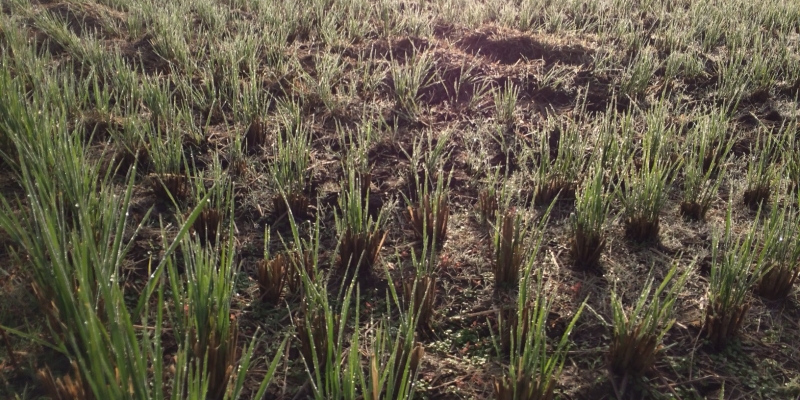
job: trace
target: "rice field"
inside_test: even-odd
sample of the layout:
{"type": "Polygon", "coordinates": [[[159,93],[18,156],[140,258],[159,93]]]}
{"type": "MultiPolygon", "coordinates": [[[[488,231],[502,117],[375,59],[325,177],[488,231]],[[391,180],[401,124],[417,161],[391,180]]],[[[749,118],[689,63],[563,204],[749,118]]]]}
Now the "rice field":
{"type": "Polygon", "coordinates": [[[504,0],[0,0],[0,399],[353,399],[800,399],[800,301],[795,285],[800,268],[800,3],[780,0],[596,0],[592,1],[504,0]]]}

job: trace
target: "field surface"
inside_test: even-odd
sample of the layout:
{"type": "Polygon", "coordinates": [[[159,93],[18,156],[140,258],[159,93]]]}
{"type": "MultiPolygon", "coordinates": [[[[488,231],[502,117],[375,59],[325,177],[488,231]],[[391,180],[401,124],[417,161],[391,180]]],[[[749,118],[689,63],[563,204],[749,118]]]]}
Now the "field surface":
{"type": "Polygon", "coordinates": [[[800,399],[800,299],[794,284],[800,269],[800,2],[775,0],[566,0],[296,0],[0,0],[0,398],[37,399],[521,399],[800,399]]]}

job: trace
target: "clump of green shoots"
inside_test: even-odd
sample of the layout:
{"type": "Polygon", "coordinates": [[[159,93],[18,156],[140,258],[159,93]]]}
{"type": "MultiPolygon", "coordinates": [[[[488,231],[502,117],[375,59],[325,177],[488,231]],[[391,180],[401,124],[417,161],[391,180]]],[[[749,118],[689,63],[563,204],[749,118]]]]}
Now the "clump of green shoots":
{"type": "MultiPolygon", "coordinates": [[[[175,308],[186,311],[177,313],[175,323],[177,332],[181,335],[188,335],[188,344],[193,358],[208,375],[208,397],[221,400],[224,396],[240,355],[237,345],[239,336],[238,323],[231,315],[231,302],[234,291],[234,280],[238,269],[234,259],[235,254],[233,240],[221,240],[217,246],[203,246],[200,240],[189,237],[183,241],[182,248],[184,272],[180,275],[175,261],[167,264],[175,308]]],[[[232,235],[232,226],[229,222],[227,235],[232,235]]]]}
{"type": "Polygon", "coordinates": [[[428,131],[426,135],[428,151],[423,154],[423,146],[424,138],[415,141],[411,156],[406,153],[411,162],[408,178],[409,193],[407,197],[404,195],[407,206],[407,215],[418,238],[440,244],[446,239],[449,216],[449,194],[447,188],[449,184],[450,174],[445,182],[443,167],[444,160],[447,155],[445,151],[445,145],[447,141],[447,135],[440,136],[434,145],[433,133],[428,131]]]}
{"type": "MultiPolygon", "coordinates": [[[[413,316],[407,316],[401,323],[400,331],[393,335],[388,319],[384,317],[371,337],[369,344],[369,373],[364,375],[368,379],[362,382],[363,391],[365,400],[375,400],[386,399],[397,400],[414,398],[415,389],[413,385],[425,354],[424,347],[414,339],[414,321],[413,316]]],[[[350,359],[356,361],[357,348],[351,343],[350,359]]]]}
{"type": "Polygon", "coordinates": [[[519,285],[519,273],[525,258],[524,238],[526,230],[525,226],[522,221],[522,217],[516,213],[512,208],[502,215],[498,216],[494,237],[494,241],[495,257],[493,267],[493,271],[495,279],[494,285],[496,293],[515,285],[519,285]]]}
{"type": "Polygon", "coordinates": [[[386,221],[386,214],[382,208],[376,217],[369,215],[368,205],[369,185],[369,174],[362,174],[357,172],[355,163],[351,162],[344,166],[346,175],[346,185],[339,198],[339,206],[341,213],[335,213],[336,230],[339,236],[339,244],[338,267],[349,276],[357,275],[361,280],[371,275],[376,264],[387,233],[383,227],[386,221]]]}
{"type": "MultiPolygon", "coordinates": [[[[413,398],[414,392],[414,383],[425,352],[423,347],[420,343],[416,342],[415,333],[420,327],[420,322],[428,319],[432,311],[424,307],[416,307],[417,304],[430,304],[432,308],[433,301],[427,298],[434,298],[435,279],[431,277],[426,283],[424,277],[420,283],[414,285],[413,300],[405,313],[400,313],[400,322],[394,335],[390,334],[388,316],[393,314],[387,298],[387,311],[372,342],[370,362],[370,384],[366,385],[370,394],[367,398],[377,400],[382,398],[399,400],[413,398]],[[380,397],[381,391],[384,396],[380,397]]],[[[400,309],[401,302],[392,283],[391,276],[387,273],[387,278],[389,282],[389,292],[392,302],[400,309]]],[[[404,284],[405,290],[409,289],[404,284]]]]}
{"type": "Polygon", "coordinates": [[[257,281],[259,292],[259,297],[261,301],[273,305],[278,305],[289,275],[293,268],[292,262],[289,255],[282,253],[277,254],[274,258],[270,257],[268,246],[270,239],[269,229],[265,229],[264,248],[264,258],[256,263],[257,281]]]}
{"type": "MultiPolygon", "coordinates": [[[[187,336],[175,335],[178,340],[175,368],[171,371],[164,364],[164,351],[162,346],[165,282],[163,272],[203,208],[201,204],[179,226],[172,244],[165,243],[163,260],[149,270],[149,277],[133,308],[128,304],[129,294],[123,287],[120,273],[131,245],[124,240],[128,224],[127,217],[134,189],[135,169],[129,170],[123,193],[111,183],[111,171],[81,170],[76,162],[89,156],[79,141],[73,141],[66,124],[50,124],[51,110],[43,109],[26,102],[17,87],[8,86],[8,77],[0,73],[1,84],[9,89],[7,100],[0,107],[10,119],[4,121],[4,129],[14,124],[12,139],[19,155],[19,178],[27,196],[13,205],[5,196],[0,196],[0,226],[18,246],[19,252],[12,253],[13,259],[21,265],[29,265],[35,285],[45,298],[44,310],[57,318],[51,319],[51,347],[68,358],[73,370],[64,377],[56,377],[46,368],[38,374],[52,398],[117,399],[144,400],[165,397],[167,389],[176,398],[207,398],[210,376],[186,357],[192,350],[186,343],[187,336]],[[76,185],[72,189],[78,196],[75,210],[67,211],[59,204],[66,189],[58,186],[75,182],[62,180],[60,175],[89,177],[93,186],[76,185]],[[155,311],[150,309],[151,303],[160,305],[155,311]],[[27,110],[44,110],[40,115],[27,110]],[[59,160],[52,167],[48,160],[59,160]],[[167,385],[169,378],[177,384],[167,385]],[[78,224],[68,223],[72,217],[78,224]]],[[[254,341],[243,353],[227,384],[227,398],[238,398],[255,348],[254,341]]],[[[262,396],[277,365],[274,359],[256,397],[262,396]]],[[[0,327],[4,331],[41,342],[37,335],[24,333],[7,327],[0,327]]],[[[184,310],[177,308],[169,311],[180,315],[184,310]]],[[[132,238],[137,236],[139,226],[134,228],[132,238]]]]}
{"type": "Polygon", "coordinates": [[[648,119],[648,128],[642,143],[642,151],[641,160],[631,157],[623,167],[622,177],[623,181],[617,188],[617,196],[622,204],[622,211],[627,234],[631,239],[641,242],[649,242],[657,240],[660,230],[660,213],[667,199],[666,190],[673,178],[676,167],[673,162],[666,157],[666,148],[664,141],[674,134],[673,129],[664,127],[657,116],[648,119]]]}
{"type": "Polygon", "coordinates": [[[754,210],[769,202],[775,188],[780,177],[779,172],[774,163],[774,155],[777,149],[778,142],[772,134],[766,133],[761,129],[758,136],[755,148],[751,148],[751,153],[748,162],[748,167],[746,177],[746,186],[743,196],[743,202],[749,207],[754,210]]]}
{"type": "Polygon", "coordinates": [[[732,230],[732,205],[729,204],[724,232],[715,232],[712,238],[712,262],[710,274],[708,293],[708,302],[706,306],[704,329],[706,337],[715,348],[722,349],[727,343],[738,335],[749,307],[748,295],[753,286],[761,279],[765,271],[762,257],[756,249],[757,226],[752,226],[743,237],[737,237],[732,230]]]}
{"type": "Polygon", "coordinates": [[[304,280],[308,294],[303,319],[296,323],[301,352],[310,380],[310,397],[320,400],[335,399],[357,399],[374,400],[387,399],[396,400],[413,398],[416,376],[425,353],[423,347],[414,339],[419,315],[412,310],[400,314],[398,325],[390,324],[388,315],[392,315],[391,300],[399,306],[400,301],[390,281],[391,299],[387,297],[387,312],[377,324],[371,324],[373,329],[368,329],[366,361],[363,356],[359,301],[355,301],[355,310],[351,304],[360,296],[354,279],[346,289],[339,305],[330,304],[325,283],[304,280]],[[355,328],[351,334],[347,332],[350,320],[355,328]]]}
{"type": "Polygon", "coordinates": [[[626,69],[620,85],[620,91],[624,94],[634,98],[643,95],[647,90],[655,71],[661,66],[656,51],[649,47],[640,50],[630,62],[626,69]]]}
{"type": "Polygon", "coordinates": [[[197,237],[201,244],[214,244],[218,241],[224,215],[229,209],[233,195],[233,188],[232,183],[228,177],[223,171],[218,157],[214,156],[210,170],[199,172],[193,180],[192,190],[196,203],[205,200],[207,203],[202,212],[192,225],[193,232],[197,237]]]}
{"type": "Polygon", "coordinates": [[[311,131],[303,123],[299,104],[291,101],[282,101],[278,103],[279,113],[282,118],[281,138],[273,143],[273,155],[274,159],[270,167],[270,173],[274,177],[278,192],[273,198],[273,210],[276,215],[281,216],[290,212],[296,218],[307,218],[310,202],[306,193],[309,179],[311,146],[311,131]]]}
{"type": "Polygon", "coordinates": [[[244,149],[244,145],[241,137],[237,136],[233,141],[229,143],[226,156],[227,165],[227,169],[230,176],[235,179],[240,179],[245,176],[248,170],[248,161],[244,149]]]}
{"type": "Polygon", "coordinates": [[[613,372],[620,375],[631,375],[638,376],[648,371],[654,364],[663,348],[662,341],[664,336],[674,323],[673,313],[675,302],[687,279],[692,268],[687,268],[681,275],[677,275],[677,264],[673,264],[660,285],[653,291],[654,278],[652,274],[647,280],[632,309],[626,311],[621,298],[615,291],[611,291],[611,304],[613,319],[613,334],[608,356],[609,368],[613,372]]]}
{"type": "Polygon", "coordinates": [[[403,293],[407,297],[408,313],[415,315],[417,322],[417,328],[421,330],[429,330],[432,326],[432,322],[435,311],[436,294],[435,291],[437,280],[436,275],[432,273],[418,273],[412,278],[407,278],[403,283],[403,293]]]}
{"type": "Polygon", "coordinates": [[[421,110],[421,100],[419,91],[430,83],[433,78],[431,72],[433,65],[433,55],[428,52],[419,53],[415,50],[413,55],[407,59],[405,64],[401,65],[397,60],[392,60],[390,70],[394,88],[394,95],[396,104],[399,109],[408,120],[416,120],[421,110]]]}
{"type": "Polygon", "coordinates": [[[135,165],[141,169],[147,165],[148,155],[146,141],[141,132],[144,130],[141,123],[137,118],[131,117],[127,117],[122,120],[121,127],[109,130],[109,133],[116,148],[114,155],[114,159],[122,171],[125,172],[135,165]]]}
{"type": "Polygon", "coordinates": [[[449,156],[450,152],[447,148],[449,137],[449,133],[442,133],[435,139],[433,131],[428,130],[421,137],[414,141],[411,153],[410,154],[403,149],[401,149],[410,162],[405,179],[407,194],[407,199],[411,201],[418,201],[423,194],[435,189],[437,180],[443,166],[449,156]]]}
{"type": "Polygon", "coordinates": [[[498,211],[501,204],[506,208],[511,198],[509,191],[509,186],[502,181],[498,168],[489,174],[489,180],[484,188],[478,193],[477,212],[478,222],[485,227],[491,227],[491,223],[496,221],[498,211]]]}
{"type": "Polygon", "coordinates": [[[347,64],[345,59],[340,54],[323,52],[325,53],[315,53],[314,57],[314,61],[316,68],[316,75],[313,77],[307,74],[302,75],[315,94],[331,114],[336,115],[341,115],[347,108],[348,97],[342,95],[343,90],[336,86],[341,86],[343,73],[346,69],[347,64]]]}
{"type": "Polygon", "coordinates": [[[409,315],[413,315],[417,328],[421,330],[430,329],[435,310],[436,293],[435,289],[437,281],[437,253],[436,248],[433,243],[423,236],[422,248],[418,256],[415,251],[411,251],[412,263],[414,270],[414,275],[406,278],[402,283],[403,291],[409,315]]]}
{"type": "Polygon", "coordinates": [[[428,184],[418,184],[418,191],[422,193],[420,199],[414,204],[407,205],[408,216],[414,230],[418,238],[436,244],[440,244],[446,239],[449,216],[449,195],[444,183],[444,172],[440,169],[437,174],[437,180],[434,189],[429,192],[428,188],[428,184]]]}
{"type": "Polygon", "coordinates": [[[545,294],[537,294],[532,301],[527,312],[520,312],[523,316],[517,328],[518,343],[522,344],[522,352],[512,352],[509,368],[502,378],[495,380],[494,389],[495,398],[499,400],[513,400],[517,399],[534,400],[548,400],[553,398],[556,384],[560,376],[569,347],[569,336],[582,310],[579,309],[554,349],[549,352],[547,348],[546,321],[552,302],[545,294]]]}
{"type": "Polygon", "coordinates": [[[800,271],[800,239],[798,238],[800,222],[798,211],[779,207],[772,207],[769,218],[765,221],[761,233],[762,256],[765,272],[756,285],[755,290],[759,295],[772,300],[782,299],[788,296],[791,291],[800,271]]]}
{"type": "MultiPolygon", "coordinates": [[[[524,322],[529,320],[531,308],[527,297],[523,299],[517,298],[518,302],[515,307],[500,307],[497,314],[498,324],[498,332],[500,339],[500,347],[495,343],[498,354],[509,354],[521,350],[519,337],[527,337],[528,326],[524,322]],[[516,347],[511,345],[517,343],[516,347]]],[[[527,296],[529,292],[530,274],[541,246],[544,229],[555,201],[550,206],[536,227],[532,230],[532,236],[529,240],[530,248],[522,257],[522,279],[517,279],[519,291],[519,296],[527,296]]]]}
{"type": "Polygon", "coordinates": [[[794,129],[789,129],[793,124],[785,124],[786,129],[784,129],[784,147],[780,150],[784,157],[783,163],[787,174],[790,186],[790,192],[795,195],[800,195],[800,151],[796,150],[800,147],[800,140],[795,132],[799,126],[797,121],[793,121],[794,129]]]}
{"type": "Polygon", "coordinates": [[[533,176],[534,184],[533,203],[538,206],[547,205],[557,196],[562,199],[570,199],[574,197],[578,177],[584,167],[583,155],[580,144],[581,140],[578,122],[570,120],[559,122],[548,121],[548,133],[542,132],[537,139],[539,147],[536,152],[530,147],[524,151],[524,156],[533,158],[534,169],[533,176]]]}
{"type": "Polygon", "coordinates": [[[495,109],[495,120],[507,131],[512,129],[516,121],[516,107],[519,94],[519,89],[511,80],[507,80],[503,88],[495,88],[492,93],[493,94],[495,109]]]}
{"type": "Polygon", "coordinates": [[[249,152],[264,147],[267,143],[269,137],[266,125],[259,116],[253,116],[251,120],[250,124],[244,136],[244,143],[245,147],[249,152]]]}
{"type": "Polygon", "coordinates": [[[326,394],[335,389],[336,380],[341,373],[338,363],[342,350],[343,330],[346,324],[354,282],[347,286],[340,313],[335,313],[328,299],[327,284],[323,276],[319,275],[320,224],[318,216],[312,224],[310,238],[301,237],[300,228],[294,218],[288,219],[292,234],[292,248],[284,241],[284,245],[288,257],[294,266],[303,295],[302,304],[302,318],[293,322],[300,347],[300,353],[311,380],[316,398],[325,398],[326,394]]]}
{"type": "Polygon", "coordinates": [[[184,171],[188,171],[187,161],[184,155],[182,136],[179,131],[168,130],[165,138],[161,138],[159,133],[148,142],[148,151],[153,167],[153,172],[150,176],[150,185],[155,195],[165,201],[169,201],[175,204],[189,195],[189,183],[184,171]]]}
{"type": "Polygon", "coordinates": [[[532,276],[532,269],[538,249],[538,244],[535,250],[531,252],[520,286],[520,291],[517,301],[515,324],[509,324],[509,367],[502,377],[495,380],[494,385],[495,398],[501,400],[537,400],[541,399],[548,400],[553,398],[556,384],[561,374],[569,347],[569,336],[583,309],[583,304],[577,311],[558,342],[552,349],[548,349],[547,328],[547,320],[552,304],[552,296],[544,287],[544,281],[541,268],[535,278],[537,285],[532,294],[529,288],[532,276]]]}
{"type": "Polygon", "coordinates": [[[590,176],[578,190],[576,195],[575,210],[570,219],[572,234],[571,248],[574,264],[578,267],[585,270],[591,269],[597,266],[606,243],[606,239],[603,229],[608,215],[611,202],[611,197],[604,187],[604,176],[603,171],[598,162],[590,172],[590,176]]]}
{"type": "Polygon", "coordinates": [[[715,199],[724,174],[727,168],[726,159],[733,145],[732,136],[727,138],[728,117],[720,110],[715,113],[701,117],[694,127],[689,133],[686,142],[683,163],[683,190],[680,208],[682,215],[695,220],[704,220],[711,203],[715,199]]]}

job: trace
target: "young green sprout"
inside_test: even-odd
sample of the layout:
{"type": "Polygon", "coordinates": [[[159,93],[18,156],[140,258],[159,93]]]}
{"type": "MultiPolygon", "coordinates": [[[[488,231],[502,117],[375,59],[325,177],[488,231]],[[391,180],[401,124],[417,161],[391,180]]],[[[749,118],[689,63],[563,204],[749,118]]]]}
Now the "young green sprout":
{"type": "Polygon", "coordinates": [[[504,290],[519,284],[519,273],[525,259],[525,253],[524,240],[526,229],[522,221],[522,217],[512,209],[503,214],[498,216],[494,237],[494,241],[495,257],[493,267],[494,276],[495,280],[494,284],[495,292],[499,293],[504,290]]]}
{"type": "Polygon", "coordinates": [[[570,221],[573,235],[571,245],[573,261],[576,266],[584,270],[592,269],[597,266],[606,243],[605,235],[603,231],[606,219],[608,215],[611,202],[611,198],[604,187],[604,173],[598,162],[590,173],[590,177],[578,191],[576,197],[574,213],[570,216],[570,221]]]}
{"type": "Polygon", "coordinates": [[[677,276],[677,264],[673,264],[659,286],[653,291],[654,279],[652,275],[648,278],[632,309],[626,310],[621,297],[615,291],[611,291],[611,304],[613,319],[613,335],[608,355],[609,369],[616,374],[638,376],[648,371],[655,363],[663,348],[662,343],[663,338],[674,323],[673,313],[675,302],[687,279],[692,268],[686,268],[684,272],[677,276]]]}
{"type": "Polygon", "coordinates": [[[159,134],[149,139],[148,153],[152,162],[154,173],[150,175],[150,184],[154,194],[161,199],[175,204],[189,196],[189,182],[185,172],[189,168],[184,153],[181,134],[177,131],[167,131],[167,137],[162,139],[159,134]]]}
{"type": "Polygon", "coordinates": [[[788,123],[785,124],[783,139],[784,146],[781,150],[783,157],[783,162],[790,187],[790,194],[797,196],[800,192],[800,140],[795,133],[799,123],[795,119],[792,124],[788,123]],[[788,129],[793,127],[796,129],[788,129]]]}
{"type": "Polygon", "coordinates": [[[440,243],[446,239],[447,235],[447,228],[449,217],[449,212],[448,195],[446,191],[432,194],[428,194],[424,195],[417,205],[407,207],[409,219],[418,238],[424,241],[431,241],[434,243],[440,243]]]}
{"type": "Polygon", "coordinates": [[[368,209],[369,183],[369,174],[361,174],[356,171],[356,166],[351,162],[344,165],[346,175],[346,185],[339,198],[339,206],[341,212],[335,213],[336,228],[339,235],[339,245],[338,266],[348,277],[357,276],[361,279],[371,276],[377,261],[387,233],[384,229],[386,218],[385,209],[381,209],[376,217],[371,216],[368,209]]]}
{"type": "Polygon", "coordinates": [[[223,171],[218,157],[214,157],[210,169],[198,173],[193,180],[192,190],[196,203],[205,200],[207,203],[202,212],[192,226],[193,233],[203,245],[217,243],[225,214],[230,209],[233,196],[233,183],[223,171]]]}
{"type": "Polygon", "coordinates": [[[538,283],[534,293],[529,293],[526,285],[530,284],[531,258],[523,279],[520,284],[520,292],[513,324],[508,324],[509,334],[509,353],[510,357],[508,371],[500,378],[496,378],[494,384],[494,395],[497,400],[549,400],[553,398],[556,385],[561,373],[569,348],[569,336],[583,309],[583,304],[577,311],[558,342],[548,350],[547,320],[552,304],[552,295],[545,291],[541,269],[535,279],[538,283]]]}
{"type": "Polygon", "coordinates": [[[493,93],[495,109],[495,118],[498,124],[500,124],[507,132],[511,129],[516,121],[516,107],[519,94],[519,89],[511,80],[507,80],[503,88],[495,88],[492,93],[493,93]]]}
{"type": "Polygon", "coordinates": [[[779,171],[775,165],[774,160],[774,156],[778,143],[774,135],[770,133],[766,133],[761,129],[757,140],[757,144],[751,149],[752,153],[749,157],[746,178],[746,188],[743,194],[743,202],[752,209],[755,210],[768,203],[780,177],[779,171]]]}
{"type": "MultiPolygon", "coordinates": [[[[427,243],[441,244],[447,238],[447,230],[450,213],[448,185],[449,185],[449,174],[445,183],[444,172],[440,167],[436,170],[432,169],[439,163],[438,158],[429,158],[424,166],[422,176],[418,173],[413,173],[415,182],[410,196],[418,198],[414,203],[406,196],[407,214],[417,237],[427,243]],[[435,183],[431,181],[432,174],[436,179],[435,183]],[[437,171],[434,175],[432,171],[437,171]]],[[[412,171],[416,172],[418,162],[412,158],[412,171]]],[[[415,149],[415,154],[419,153],[415,149]]]]}
{"type": "Polygon", "coordinates": [[[489,174],[489,180],[484,188],[479,192],[477,206],[478,216],[478,220],[482,226],[487,228],[492,229],[492,222],[496,221],[498,211],[501,205],[507,208],[511,199],[509,185],[504,184],[499,169],[494,169],[494,172],[489,174]]]}
{"type": "MultiPolygon", "coordinates": [[[[617,188],[617,197],[621,202],[623,208],[622,212],[628,237],[639,242],[652,242],[658,240],[660,229],[660,213],[667,200],[667,189],[673,178],[677,165],[666,157],[666,147],[665,143],[673,133],[673,129],[667,129],[654,121],[649,127],[644,137],[642,145],[642,154],[640,159],[630,157],[624,167],[623,182],[617,188]]],[[[658,115],[647,119],[658,119],[658,115]]]]}
{"type": "Polygon", "coordinates": [[[269,229],[265,229],[264,250],[264,258],[256,263],[257,278],[257,282],[259,290],[259,299],[267,304],[278,305],[289,274],[293,267],[292,263],[288,255],[281,253],[277,254],[274,258],[270,258],[268,247],[270,239],[269,229]]]}
{"type": "Polygon", "coordinates": [[[409,315],[413,315],[417,323],[417,329],[423,331],[430,331],[435,309],[436,295],[435,291],[436,285],[436,275],[429,273],[421,273],[414,276],[403,281],[403,293],[407,299],[409,315]]]}
{"type": "Polygon", "coordinates": [[[765,273],[757,283],[755,289],[756,293],[770,300],[778,300],[786,298],[790,293],[800,272],[800,243],[798,227],[800,223],[799,213],[795,210],[775,206],[771,208],[769,218],[764,221],[761,230],[761,250],[765,273]]]}
{"type": "Polygon", "coordinates": [[[542,131],[537,139],[539,149],[534,149],[535,144],[523,150],[523,157],[530,158],[533,163],[535,170],[531,171],[534,185],[533,202],[536,206],[548,205],[557,196],[563,199],[569,199],[574,198],[578,175],[584,170],[583,155],[579,145],[581,141],[578,123],[571,120],[560,121],[548,119],[547,131],[542,131]]]}
{"type": "Polygon", "coordinates": [[[433,55],[429,52],[425,52],[419,53],[415,50],[414,54],[402,66],[398,61],[393,59],[390,70],[394,88],[394,95],[397,108],[403,115],[407,119],[412,121],[417,119],[421,111],[421,100],[419,91],[430,83],[433,77],[431,73],[434,63],[433,55]]]}
{"type": "Polygon", "coordinates": [[[148,164],[149,157],[147,149],[146,141],[142,133],[144,129],[141,122],[137,118],[131,117],[124,118],[119,129],[111,129],[109,133],[115,146],[114,160],[117,162],[121,172],[126,172],[135,166],[142,171],[148,164]]]}
{"type": "Polygon", "coordinates": [[[281,137],[273,143],[272,152],[274,159],[270,167],[270,174],[274,177],[277,192],[273,197],[273,212],[279,217],[290,213],[297,218],[307,218],[310,205],[310,201],[307,195],[311,164],[311,130],[303,123],[299,104],[292,101],[278,101],[279,114],[282,119],[281,137]]]}
{"type": "Polygon", "coordinates": [[[709,280],[708,297],[705,313],[704,333],[706,337],[716,349],[722,349],[738,335],[749,307],[749,292],[765,273],[762,256],[756,248],[758,227],[754,224],[743,237],[736,236],[732,230],[732,205],[729,204],[724,232],[714,232],[712,239],[712,262],[709,280]]]}
{"type": "Polygon", "coordinates": [[[700,118],[696,125],[689,133],[686,142],[683,165],[683,190],[680,208],[682,215],[695,220],[703,221],[712,201],[717,198],[717,193],[726,171],[727,167],[726,159],[734,143],[733,136],[727,136],[728,120],[722,110],[717,110],[717,112],[700,118]]]}
{"type": "MultiPolygon", "coordinates": [[[[229,240],[220,240],[216,246],[202,245],[200,240],[189,237],[183,241],[182,248],[185,272],[180,275],[174,262],[168,264],[169,277],[174,302],[182,311],[176,315],[175,328],[178,333],[188,335],[188,344],[192,351],[192,357],[208,375],[208,390],[210,398],[223,399],[239,357],[238,341],[239,337],[238,321],[231,317],[231,303],[234,291],[234,279],[238,271],[234,256],[233,242],[229,240]]],[[[226,235],[232,235],[232,226],[228,224],[226,235]]]]}
{"type": "Polygon", "coordinates": [[[227,171],[231,178],[238,181],[244,177],[248,170],[248,161],[244,149],[243,139],[238,135],[233,141],[229,143],[228,150],[226,155],[227,167],[227,171]]]}
{"type": "Polygon", "coordinates": [[[498,334],[500,338],[500,344],[493,338],[496,354],[509,355],[509,366],[503,377],[495,379],[494,386],[495,399],[552,399],[556,383],[561,372],[568,348],[568,337],[584,306],[580,307],[557,345],[548,349],[547,320],[552,303],[552,296],[545,288],[543,268],[538,268],[534,275],[534,266],[538,264],[544,229],[556,200],[554,200],[533,231],[530,241],[531,250],[526,253],[515,306],[509,307],[500,307],[498,314],[498,334]]]}

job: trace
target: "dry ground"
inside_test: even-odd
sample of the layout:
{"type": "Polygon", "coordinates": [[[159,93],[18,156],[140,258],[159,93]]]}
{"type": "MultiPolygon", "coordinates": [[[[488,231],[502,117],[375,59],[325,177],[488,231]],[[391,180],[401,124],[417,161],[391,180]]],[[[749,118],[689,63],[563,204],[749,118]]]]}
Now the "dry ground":
{"type": "MultiPolygon", "coordinates": [[[[664,63],[651,71],[642,90],[624,93],[621,86],[639,52],[633,42],[663,61],[676,51],[665,37],[672,15],[663,6],[635,7],[633,37],[612,35],[585,22],[580,28],[548,29],[552,16],[541,16],[541,29],[521,29],[501,20],[450,21],[425,2],[392,2],[401,15],[434,15],[419,35],[403,28],[384,36],[376,22],[364,36],[351,42],[328,44],[313,29],[292,31],[285,42],[257,53],[254,71],[242,61],[240,80],[252,83],[272,101],[263,103],[263,118],[273,136],[277,133],[277,99],[296,99],[313,136],[311,193],[317,199],[323,232],[323,268],[332,262],[336,245],[333,214],[342,179],[340,159],[347,150],[339,132],[375,122],[377,134],[368,152],[372,173],[372,203],[391,207],[389,234],[381,254],[380,267],[370,287],[361,288],[365,315],[381,310],[387,281],[380,271],[387,270],[398,280],[408,272],[408,253],[417,247],[403,204],[413,142],[424,135],[446,142],[445,170],[452,171],[450,233],[440,252],[435,322],[431,333],[419,338],[426,348],[419,397],[432,399],[491,398],[494,378],[502,372],[503,360],[494,355],[490,332],[496,321],[494,310],[511,300],[493,296],[491,233],[477,221],[476,200],[495,169],[511,176],[502,182],[516,194],[514,205],[533,216],[541,216],[546,207],[529,204],[534,182],[529,169],[515,160],[524,143],[559,139],[551,121],[570,121],[580,127],[585,152],[589,155],[600,117],[616,110],[649,110],[665,95],[671,124],[680,136],[706,107],[721,107],[719,59],[727,56],[724,41],[705,52],[695,41],[682,44],[703,69],[697,74],[667,78],[664,63]],[[389,64],[404,65],[423,52],[433,58],[429,79],[419,92],[421,113],[409,119],[397,105],[389,64]],[[507,131],[498,130],[492,90],[509,82],[520,88],[514,121],[507,131]],[[313,84],[320,76],[319,54],[338,54],[341,64],[332,87],[338,106],[328,108],[313,84]],[[364,73],[377,70],[387,71],[371,87],[364,73]],[[281,73],[268,57],[278,57],[288,65],[281,73]]],[[[800,82],[779,74],[772,88],[745,90],[729,124],[736,157],[705,222],[688,221],[679,215],[680,183],[669,186],[669,200],[662,211],[659,243],[639,245],[626,238],[615,204],[607,229],[609,240],[597,274],[571,268],[569,219],[574,200],[565,197],[556,202],[547,225],[539,264],[550,287],[554,288],[555,306],[547,323],[557,336],[584,298],[589,301],[572,335],[573,345],[559,383],[558,396],[567,399],[615,398],[624,389],[626,398],[756,398],[775,399],[800,397],[798,342],[800,338],[800,304],[796,290],[785,301],[768,302],[755,295],[740,339],[720,353],[707,347],[701,334],[712,231],[722,226],[731,191],[735,224],[752,224],[756,215],[739,200],[751,143],[761,129],[774,129],[793,120],[800,82]],[[664,356],[641,382],[623,382],[609,376],[604,363],[610,332],[609,289],[633,299],[651,268],[660,277],[671,263],[696,268],[677,304],[677,322],[666,336],[664,356]]],[[[40,12],[58,16],[77,39],[90,37],[110,53],[119,53],[137,78],[163,82],[180,104],[192,111],[189,123],[202,139],[186,134],[185,148],[197,155],[201,170],[213,153],[226,154],[235,136],[244,134],[250,122],[237,111],[231,98],[213,104],[180,97],[179,80],[201,91],[210,78],[220,91],[230,82],[208,62],[217,39],[189,35],[188,49],[200,52],[200,67],[191,74],[157,48],[157,32],[145,24],[143,31],[129,31],[130,6],[121,3],[48,1],[4,2],[0,43],[7,67],[16,75],[26,74],[14,60],[26,55],[11,54],[12,30],[47,58],[51,68],[74,68],[75,77],[89,77],[89,67],[69,44],[58,42],[36,21],[40,12]]],[[[268,335],[258,355],[269,356],[281,337],[293,331],[290,320],[297,304],[275,308],[257,302],[254,266],[261,257],[265,226],[273,232],[272,250],[281,249],[277,233],[288,234],[286,221],[270,211],[275,185],[266,174],[272,155],[269,148],[249,153],[247,171],[236,179],[235,241],[241,269],[233,308],[246,339],[259,327],[268,335]]],[[[47,349],[10,335],[0,350],[1,397],[35,398],[41,394],[28,371],[46,364],[64,372],[63,360],[47,349]]],[[[11,264],[7,238],[0,231],[0,325],[45,333],[42,317],[28,288],[25,267],[11,264]]],[[[142,286],[149,256],[158,253],[161,242],[158,217],[174,222],[175,207],[153,195],[146,182],[147,160],[139,174],[131,217],[135,223],[151,206],[155,210],[146,228],[135,238],[126,273],[131,291],[142,286]]],[[[93,131],[97,155],[123,149],[108,132],[125,130],[124,119],[151,120],[152,111],[145,105],[129,116],[121,110],[74,110],[75,129],[93,131]]],[[[282,363],[270,396],[290,399],[307,378],[294,349],[282,363]]],[[[232,32],[265,16],[254,7],[220,2],[232,32]]],[[[3,194],[11,198],[22,193],[6,171],[0,179],[3,194]]],[[[195,9],[187,22],[189,32],[210,23],[195,9]]],[[[563,13],[563,18],[578,27],[579,18],[592,15],[563,13]]],[[[644,114],[636,114],[636,130],[645,128],[644,114]]],[[[796,46],[798,25],[787,33],[796,46]]]]}

